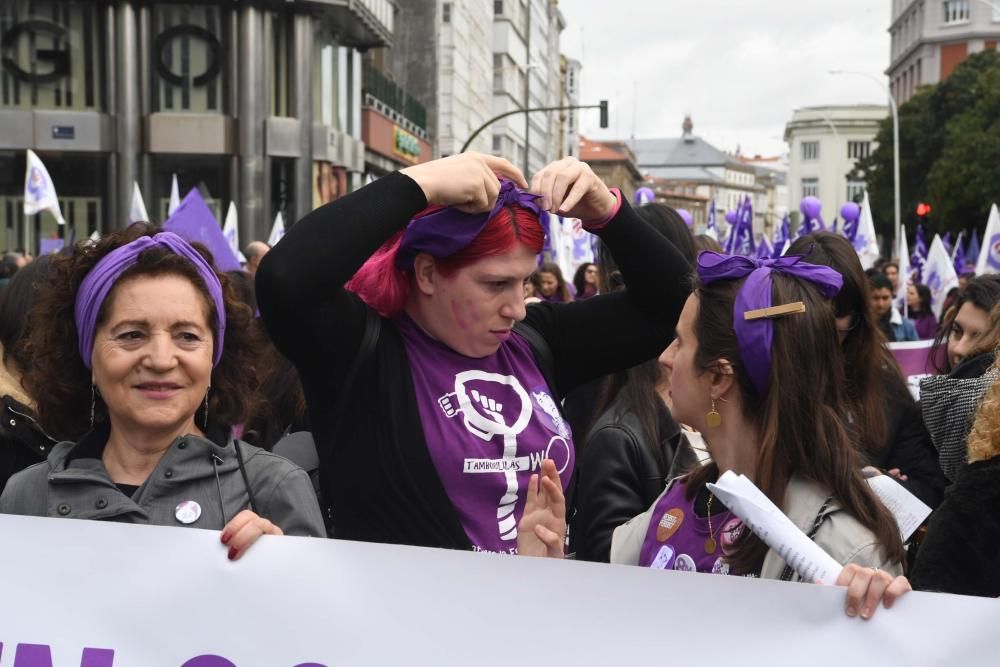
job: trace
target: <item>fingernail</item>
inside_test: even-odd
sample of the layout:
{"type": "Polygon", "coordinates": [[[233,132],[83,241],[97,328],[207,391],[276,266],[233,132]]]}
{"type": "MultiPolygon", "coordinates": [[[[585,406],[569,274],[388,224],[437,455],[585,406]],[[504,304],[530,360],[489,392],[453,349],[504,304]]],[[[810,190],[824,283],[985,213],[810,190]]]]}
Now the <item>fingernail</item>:
{"type": "Polygon", "coordinates": [[[857,612],[857,610],[853,607],[848,607],[847,610],[847,615],[851,617],[852,617],[856,616],[857,612]]]}
{"type": "Polygon", "coordinates": [[[221,542],[224,544],[228,544],[229,540],[231,539],[231,535],[227,532],[224,531],[221,535],[221,542]]]}
{"type": "Polygon", "coordinates": [[[862,611],[861,615],[863,619],[866,619],[870,618],[871,614],[872,613],[870,608],[866,607],[862,611]]]}
{"type": "Polygon", "coordinates": [[[232,561],[236,560],[239,554],[238,550],[234,547],[233,547],[229,549],[228,555],[228,559],[232,561]]]}

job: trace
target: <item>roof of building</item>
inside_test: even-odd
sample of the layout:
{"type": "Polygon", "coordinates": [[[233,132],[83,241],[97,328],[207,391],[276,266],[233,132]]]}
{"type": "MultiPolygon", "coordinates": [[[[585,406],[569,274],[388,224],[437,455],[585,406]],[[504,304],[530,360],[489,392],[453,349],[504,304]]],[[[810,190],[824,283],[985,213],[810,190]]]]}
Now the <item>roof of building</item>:
{"type": "Polygon", "coordinates": [[[682,137],[655,139],[631,139],[627,143],[634,153],[640,167],[715,166],[725,166],[731,159],[728,155],[697,136],[689,135],[682,137]]]}
{"type": "Polygon", "coordinates": [[[598,141],[589,139],[581,135],[580,140],[580,160],[587,162],[597,162],[601,161],[606,162],[626,162],[634,159],[629,153],[629,149],[623,142],[611,141],[598,141]]]}

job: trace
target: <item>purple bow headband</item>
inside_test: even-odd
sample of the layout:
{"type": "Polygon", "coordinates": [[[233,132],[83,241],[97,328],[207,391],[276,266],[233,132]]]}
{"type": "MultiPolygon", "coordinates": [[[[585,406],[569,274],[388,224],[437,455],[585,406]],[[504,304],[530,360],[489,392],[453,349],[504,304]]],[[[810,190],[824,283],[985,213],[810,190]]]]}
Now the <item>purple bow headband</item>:
{"type": "Polygon", "coordinates": [[[78,335],[79,350],[85,366],[90,369],[98,315],[103,304],[114,285],[124,272],[136,264],[140,255],[152,247],[162,247],[192,262],[205,283],[216,310],[218,321],[213,356],[213,367],[217,366],[221,358],[226,324],[225,307],[221,283],[214,269],[205,258],[184,240],[172,232],[161,232],[152,237],[144,236],[114,250],[101,259],[85,277],[78,291],[75,303],[74,314],[78,335]]]}
{"type": "Polygon", "coordinates": [[[512,181],[502,178],[500,192],[491,211],[483,213],[470,214],[453,207],[444,207],[410,221],[403,235],[395,260],[396,268],[403,271],[412,269],[414,260],[419,253],[423,252],[440,259],[450,257],[470,245],[486,226],[487,222],[506,207],[516,206],[530,211],[540,218],[544,212],[536,201],[540,196],[521,189],[512,181]]]}
{"type": "MultiPolygon", "coordinates": [[[[802,279],[814,284],[825,299],[831,299],[839,293],[844,278],[832,268],[806,263],[801,256],[786,256],[775,259],[756,259],[735,255],[728,256],[710,251],[703,251],[698,255],[697,266],[700,280],[706,285],[717,281],[747,278],[736,297],[733,316],[735,333],[742,361],[755,388],[761,395],[765,395],[769,387],[771,366],[771,348],[773,336],[771,317],[781,313],[766,312],[772,308],[772,271],[802,279]],[[745,316],[752,311],[764,311],[752,313],[752,320],[745,316]]],[[[803,312],[795,309],[778,307],[785,312],[803,312]]]]}

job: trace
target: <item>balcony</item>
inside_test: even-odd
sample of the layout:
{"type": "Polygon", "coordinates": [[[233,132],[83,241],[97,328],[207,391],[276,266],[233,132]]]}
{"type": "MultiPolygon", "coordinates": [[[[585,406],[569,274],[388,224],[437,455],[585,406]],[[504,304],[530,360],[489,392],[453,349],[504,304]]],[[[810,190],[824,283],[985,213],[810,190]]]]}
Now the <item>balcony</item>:
{"type": "Polygon", "coordinates": [[[361,49],[376,48],[391,45],[394,28],[394,16],[396,9],[393,0],[298,0],[304,4],[312,5],[323,15],[329,18],[338,28],[338,40],[341,45],[361,49]]]}
{"type": "Polygon", "coordinates": [[[427,117],[426,108],[410,95],[369,63],[364,63],[362,73],[362,89],[364,101],[363,105],[375,109],[409,131],[423,139],[427,139],[427,117]]]}

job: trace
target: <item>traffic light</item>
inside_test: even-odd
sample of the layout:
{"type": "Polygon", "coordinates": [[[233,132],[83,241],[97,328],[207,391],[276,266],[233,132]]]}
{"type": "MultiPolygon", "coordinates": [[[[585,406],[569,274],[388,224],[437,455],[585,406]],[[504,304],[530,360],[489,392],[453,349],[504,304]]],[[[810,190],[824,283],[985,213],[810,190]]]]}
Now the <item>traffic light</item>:
{"type": "Polygon", "coordinates": [[[923,218],[930,214],[932,209],[930,205],[922,202],[917,204],[916,213],[919,217],[923,218]]]}
{"type": "Polygon", "coordinates": [[[600,107],[600,129],[608,128],[609,125],[608,120],[608,100],[601,100],[599,105],[600,107]]]}

